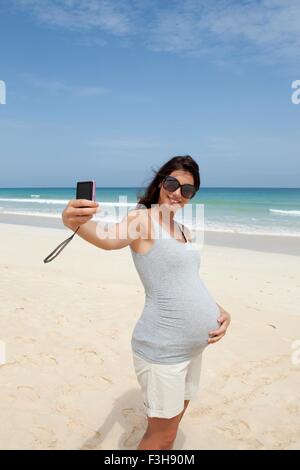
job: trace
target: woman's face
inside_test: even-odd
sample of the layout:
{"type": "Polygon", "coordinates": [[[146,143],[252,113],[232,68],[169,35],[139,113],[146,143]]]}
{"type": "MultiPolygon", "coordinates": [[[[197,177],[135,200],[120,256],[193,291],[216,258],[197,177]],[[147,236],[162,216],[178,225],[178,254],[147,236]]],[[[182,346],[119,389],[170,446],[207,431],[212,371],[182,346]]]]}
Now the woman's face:
{"type": "MultiPolygon", "coordinates": [[[[180,209],[189,202],[189,199],[182,196],[180,187],[173,192],[167,191],[163,186],[161,181],[160,186],[159,204],[162,204],[172,212],[174,212],[180,209]]],[[[181,170],[175,170],[169,175],[174,177],[178,180],[180,184],[190,184],[194,185],[194,179],[192,174],[188,172],[181,170]]]]}

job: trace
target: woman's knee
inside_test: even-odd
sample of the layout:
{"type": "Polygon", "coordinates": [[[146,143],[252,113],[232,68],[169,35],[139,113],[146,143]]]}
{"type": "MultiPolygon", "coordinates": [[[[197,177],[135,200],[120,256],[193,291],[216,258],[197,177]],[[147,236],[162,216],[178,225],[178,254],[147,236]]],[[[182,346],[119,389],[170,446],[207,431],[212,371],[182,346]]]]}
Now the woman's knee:
{"type": "Polygon", "coordinates": [[[168,446],[172,444],[175,441],[177,433],[180,420],[181,414],[180,414],[172,418],[158,418],[154,417],[152,418],[148,418],[148,427],[146,432],[146,436],[157,439],[165,445],[168,446]]]}

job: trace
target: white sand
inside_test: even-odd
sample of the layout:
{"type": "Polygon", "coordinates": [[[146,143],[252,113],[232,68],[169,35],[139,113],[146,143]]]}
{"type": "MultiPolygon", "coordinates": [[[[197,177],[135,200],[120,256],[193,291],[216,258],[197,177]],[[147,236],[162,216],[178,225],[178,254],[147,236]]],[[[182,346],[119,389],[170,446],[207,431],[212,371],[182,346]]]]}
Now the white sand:
{"type": "MultiPolygon", "coordinates": [[[[44,264],[42,259],[70,234],[69,230],[0,224],[0,338],[6,345],[6,363],[0,366],[0,449],[135,449],[146,427],[141,394],[133,367],[130,344],[131,334],[144,304],[144,291],[134,266],[129,248],[113,251],[100,250],[76,236],[64,251],[52,263],[44,264]]],[[[206,245],[202,251],[201,277],[219,304],[223,305],[232,315],[232,322],[226,336],[216,344],[209,346],[204,354],[200,389],[196,400],[190,404],[181,422],[174,449],[300,449],[300,363],[292,364],[292,342],[300,339],[300,258],[296,256],[206,245]]]]}

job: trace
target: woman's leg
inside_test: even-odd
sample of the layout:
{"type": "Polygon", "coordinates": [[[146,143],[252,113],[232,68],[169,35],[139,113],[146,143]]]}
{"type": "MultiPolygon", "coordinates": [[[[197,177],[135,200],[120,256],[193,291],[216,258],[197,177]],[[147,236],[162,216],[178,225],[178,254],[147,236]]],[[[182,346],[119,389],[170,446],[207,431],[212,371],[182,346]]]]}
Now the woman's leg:
{"type": "Polygon", "coordinates": [[[171,418],[166,418],[148,417],[148,426],[147,430],[142,439],[136,450],[142,450],[146,449],[151,450],[163,450],[172,449],[173,444],[176,436],[181,414],[171,418]]]}
{"type": "Polygon", "coordinates": [[[174,417],[170,418],[158,418],[154,417],[152,418],[148,417],[148,426],[146,432],[143,437],[136,450],[148,449],[149,450],[168,450],[172,449],[177,434],[179,423],[188,405],[189,400],[185,400],[184,404],[184,408],[182,412],[178,415],[174,417]]]}
{"type": "Polygon", "coordinates": [[[180,422],[186,409],[190,401],[191,400],[184,400],[184,408],[182,412],[181,411],[180,422]]]}

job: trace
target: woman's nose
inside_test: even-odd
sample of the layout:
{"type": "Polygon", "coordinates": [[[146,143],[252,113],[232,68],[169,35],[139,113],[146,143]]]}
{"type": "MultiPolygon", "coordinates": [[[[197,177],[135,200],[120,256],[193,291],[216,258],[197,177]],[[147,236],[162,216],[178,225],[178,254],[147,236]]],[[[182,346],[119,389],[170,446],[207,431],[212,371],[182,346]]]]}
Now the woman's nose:
{"type": "Polygon", "coordinates": [[[176,189],[173,193],[173,195],[175,195],[177,199],[180,199],[181,197],[181,189],[180,187],[176,189]]]}

